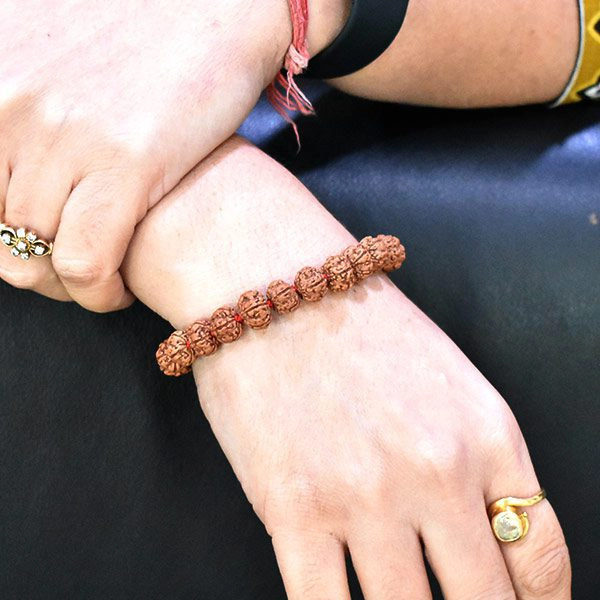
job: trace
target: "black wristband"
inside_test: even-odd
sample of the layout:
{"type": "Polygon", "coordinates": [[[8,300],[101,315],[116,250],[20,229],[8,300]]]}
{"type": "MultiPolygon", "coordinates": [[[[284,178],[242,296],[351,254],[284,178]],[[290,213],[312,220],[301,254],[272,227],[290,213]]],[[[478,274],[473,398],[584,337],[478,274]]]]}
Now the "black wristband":
{"type": "Polygon", "coordinates": [[[310,60],[308,67],[305,72],[306,76],[322,79],[336,78],[350,74],[359,70],[371,63],[385,51],[393,41],[400,30],[404,21],[409,0],[353,0],[351,13],[345,27],[332,44],[310,60]]]}

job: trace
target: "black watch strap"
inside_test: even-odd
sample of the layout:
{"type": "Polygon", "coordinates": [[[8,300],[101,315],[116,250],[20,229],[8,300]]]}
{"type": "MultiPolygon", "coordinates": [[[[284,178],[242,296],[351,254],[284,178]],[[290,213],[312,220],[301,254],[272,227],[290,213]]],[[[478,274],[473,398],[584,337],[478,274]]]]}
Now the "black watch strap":
{"type": "Polygon", "coordinates": [[[357,71],[368,65],[381,55],[393,41],[400,30],[405,18],[409,0],[353,0],[350,16],[344,28],[332,44],[310,60],[308,67],[305,72],[306,76],[322,79],[328,79],[344,76],[357,71]]]}

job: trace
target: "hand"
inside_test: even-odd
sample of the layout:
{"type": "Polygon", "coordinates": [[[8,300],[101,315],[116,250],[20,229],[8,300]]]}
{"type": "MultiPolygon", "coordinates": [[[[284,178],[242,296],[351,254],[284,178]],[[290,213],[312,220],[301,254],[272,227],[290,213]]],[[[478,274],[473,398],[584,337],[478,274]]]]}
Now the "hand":
{"type": "Polygon", "coordinates": [[[504,495],[531,496],[540,489],[519,428],[505,402],[456,347],[382,276],[345,297],[332,297],[318,306],[306,307],[260,336],[252,335],[195,367],[201,404],[252,505],[270,533],[290,599],[349,598],[343,554],[347,546],[366,598],[428,598],[430,593],[419,540],[447,598],[569,598],[568,555],[559,524],[548,501],[528,509],[532,521],[530,535],[514,545],[500,545],[493,537],[485,506],[504,495]]]}
{"type": "Polygon", "coordinates": [[[133,299],[122,283],[119,268],[136,224],[195,164],[236,130],[280,66],[291,37],[290,13],[285,0],[215,2],[207,0],[100,2],[73,0],[52,4],[51,10],[43,3],[32,1],[3,3],[0,8],[0,221],[35,231],[42,238],[55,241],[53,259],[17,260],[0,244],[0,277],[11,283],[62,300],[71,298],[91,310],[106,311],[125,307],[133,299]]]}
{"type": "MultiPolygon", "coordinates": [[[[290,599],[349,598],[343,554],[349,551],[367,599],[430,598],[421,544],[447,598],[569,599],[570,573],[568,553],[558,520],[547,500],[530,508],[531,530],[525,540],[501,546],[492,533],[485,506],[502,496],[533,496],[540,488],[523,437],[506,403],[457,347],[383,275],[377,275],[342,295],[331,294],[316,305],[305,304],[295,313],[275,320],[267,330],[246,332],[238,341],[197,362],[194,368],[201,404],[252,505],[270,533],[290,599]]],[[[353,242],[352,238],[288,173],[242,141],[231,140],[220,149],[147,216],[137,232],[125,266],[126,279],[139,297],[180,328],[237,298],[238,293],[276,277],[286,277],[353,242]],[[165,237],[178,247],[176,255],[164,243],[165,237]]]]}

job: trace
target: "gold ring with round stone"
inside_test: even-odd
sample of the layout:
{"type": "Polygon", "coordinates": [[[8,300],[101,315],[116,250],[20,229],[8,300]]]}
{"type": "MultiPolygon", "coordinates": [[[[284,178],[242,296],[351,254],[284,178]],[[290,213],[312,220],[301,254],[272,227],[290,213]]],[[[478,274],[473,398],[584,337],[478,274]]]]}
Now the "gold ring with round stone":
{"type": "Polygon", "coordinates": [[[518,541],[527,535],[529,528],[529,517],[525,511],[518,513],[516,507],[525,507],[534,505],[546,498],[546,491],[543,489],[535,495],[528,498],[505,497],[498,500],[489,505],[488,512],[494,534],[499,541],[505,543],[518,541]]]}
{"type": "Polygon", "coordinates": [[[22,227],[15,229],[0,222],[0,242],[9,248],[13,256],[18,257],[24,260],[28,260],[32,257],[40,258],[51,255],[53,250],[53,243],[38,238],[36,234],[22,227]]]}

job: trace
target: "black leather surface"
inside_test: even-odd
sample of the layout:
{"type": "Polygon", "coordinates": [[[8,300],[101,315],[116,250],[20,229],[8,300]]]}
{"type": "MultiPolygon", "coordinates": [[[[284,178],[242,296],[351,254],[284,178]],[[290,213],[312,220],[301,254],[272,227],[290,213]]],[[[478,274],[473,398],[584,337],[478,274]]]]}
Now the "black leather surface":
{"type": "MultiPolygon", "coordinates": [[[[540,477],[564,526],[573,557],[575,599],[592,600],[600,596],[598,510],[600,459],[600,227],[592,214],[600,215],[600,143],[599,108],[581,106],[550,111],[542,108],[462,112],[403,108],[353,99],[312,88],[320,117],[301,121],[302,152],[296,157],[293,134],[262,104],[241,130],[293,169],[355,235],[384,231],[401,236],[410,258],[393,280],[426,312],[441,325],[508,400],[522,426],[540,477]]],[[[176,381],[161,377],[152,362],[153,349],[170,328],[141,305],[111,316],[92,315],[74,306],[58,304],[0,284],[0,598],[8,600],[43,599],[284,599],[268,537],[253,513],[199,410],[192,379],[176,381]]]]}

